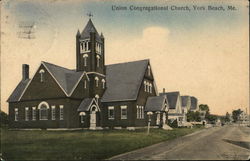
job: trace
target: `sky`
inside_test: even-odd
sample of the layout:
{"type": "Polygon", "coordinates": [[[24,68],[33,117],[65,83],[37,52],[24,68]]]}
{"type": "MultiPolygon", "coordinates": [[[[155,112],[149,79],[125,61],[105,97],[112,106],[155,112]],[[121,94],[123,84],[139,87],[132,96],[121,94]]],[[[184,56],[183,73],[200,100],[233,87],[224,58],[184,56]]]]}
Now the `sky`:
{"type": "Polygon", "coordinates": [[[244,110],[249,107],[249,21],[248,12],[249,8],[247,0],[230,1],[210,1],[204,0],[198,1],[180,0],[176,1],[168,0],[93,0],[89,1],[85,0],[3,0],[1,9],[1,109],[8,113],[8,105],[6,101],[21,79],[22,75],[22,64],[30,64],[30,77],[32,77],[42,61],[45,61],[72,69],[75,69],[75,36],[78,29],[82,31],[89,19],[87,15],[90,11],[93,15],[92,20],[99,33],[103,33],[105,40],[105,58],[106,64],[111,64],[146,59],[150,59],[150,61],[158,90],[160,93],[164,87],[167,92],[180,91],[181,95],[188,95],[197,97],[200,104],[207,104],[210,108],[211,113],[222,115],[235,109],[241,108],[244,110]],[[168,10],[147,11],[129,10],[130,6],[142,7],[147,6],[169,6],[168,10]],[[26,39],[19,35],[24,29],[20,26],[34,24],[33,33],[35,39],[26,39]],[[208,6],[222,7],[226,10],[207,10],[208,6]],[[170,10],[175,7],[187,7],[191,10],[170,10]],[[193,9],[193,5],[207,8],[199,11],[193,9]],[[127,7],[127,10],[111,10],[115,7],[127,7]],[[236,10],[227,10],[228,6],[234,6],[236,10]]]}

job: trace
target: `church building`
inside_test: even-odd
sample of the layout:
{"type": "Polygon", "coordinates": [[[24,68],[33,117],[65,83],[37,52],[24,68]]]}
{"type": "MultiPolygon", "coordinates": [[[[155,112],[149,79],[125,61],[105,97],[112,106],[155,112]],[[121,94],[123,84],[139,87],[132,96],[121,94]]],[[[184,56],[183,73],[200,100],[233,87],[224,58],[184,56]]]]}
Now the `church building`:
{"type": "Polygon", "coordinates": [[[109,65],[105,65],[105,39],[103,35],[98,33],[90,18],[82,32],[78,31],[76,35],[76,69],[69,69],[46,62],[42,61],[39,67],[32,78],[29,77],[29,65],[23,64],[23,77],[8,99],[9,105],[9,119],[11,128],[81,128],[92,129],[115,128],[134,128],[147,126],[149,120],[151,120],[151,126],[161,126],[166,123],[167,118],[168,104],[166,97],[158,96],[151,65],[149,59],[143,60],[109,65]]]}

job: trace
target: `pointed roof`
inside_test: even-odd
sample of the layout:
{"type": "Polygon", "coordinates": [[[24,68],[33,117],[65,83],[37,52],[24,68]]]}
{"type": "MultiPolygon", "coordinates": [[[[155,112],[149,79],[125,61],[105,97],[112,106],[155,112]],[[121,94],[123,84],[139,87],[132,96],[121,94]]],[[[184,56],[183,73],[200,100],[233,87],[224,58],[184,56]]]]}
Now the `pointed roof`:
{"type": "Polygon", "coordinates": [[[178,98],[178,97],[180,94],[178,91],[176,92],[172,92],[164,93],[160,93],[160,95],[166,95],[167,97],[167,98],[169,105],[170,110],[171,109],[175,109],[176,107],[177,102],[178,98]]]}
{"type": "Polygon", "coordinates": [[[151,96],[153,97],[148,97],[147,100],[145,107],[145,111],[154,111],[152,112],[160,111],[164,111],[166,110],[165,103],[165,101],[167,105],[167,109],[168,107],[169,109],[167,100],[166,96],[151,96]]]}
{"type": "MultiPolygon", "coordinates": [[[[149,63],[149,59],[131,62],[122,63],[109,65],[106,66],[106,82],[107,88],[104,93],[103,97],[101,98],[101,102],[110,102],[117,101],[132,100],[136,100],[146,71],[149,63]]],[[[67,96],[70,97],[76,88],[80,81],[82,77],[86,74],[88,79],[88,74],[85,72],[72,70],[56,65],[46,62],[41,62],[55,80],[60,87],[67,96]]],[[[13,102],[21,100],[22,95],[25,91],[32,80],[26,80],[20,82],[8,100],[8,102],[13,102]]]]}
{"type": "Polygon", "coordinates": [[[77,35],[75,36],[80,36],[81,35],[79,30],[78,28],[77,35]]]}
{"type": "Polygon", "coordinates": [[[149,61],[147,58],[147,60],[143,60],[131,62],[121,63],[117,64],[109,65],[106,66],[106,81],[107,87],[101,100],[103,102],[112,102],[117,101],[132,100],[136,100],[138,95],[139,90],[143,80],[149,61]]]}
{"type": "Polygon", "coordinates": [[[74,70],[72,70],[62,67],[46,62],[42,62],[42,64],[46,67],[63,89],[68,95],[70,94],[73,88],[83,74],[83,72],[77,72],[74,70]]]}
{"type": "Polygon", "coordinates": [[[198,105],[198,102],[197,98],[192,96],[191,99],[191,110],[193,110],[197,109],[198,105]]]}
{"type": "Polygon", "coordinates": [[[181,101],[182,107],[187,106],[189,99],[190,101],[190,96],[181,96],[181,101]]]}
{"type": "Polygon", "coordinates": [[[90,33],[93,32],[91,33],[96,33],[96,39],[99,40],[101,39],[100,36],[97,31],[91,19],[90,18],[87,24],[81,33],[81,39],[86,39],[90,38],[90,33]]]}
{"type": "Polygon", "coordinates": [[[83,112],[88,111],[90,106],[91,106],[92,102],[94,99],[95,98],[87,98],[83,99],[83,100],[80,104],[77,110],[79,112],[83,112]]]}

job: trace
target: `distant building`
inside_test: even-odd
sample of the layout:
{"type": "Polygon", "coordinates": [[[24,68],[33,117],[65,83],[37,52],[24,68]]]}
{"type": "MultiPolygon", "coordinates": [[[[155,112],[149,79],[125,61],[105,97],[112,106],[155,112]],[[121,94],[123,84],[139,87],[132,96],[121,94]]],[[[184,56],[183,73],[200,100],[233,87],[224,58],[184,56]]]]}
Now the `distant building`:
{"type": "Polygon", "coordinates": [[[168,101],[166,97],[167,96],[151,96],[153,97],[148,97],[145,108],[145,112],[151,112],[155,113],[155,118],[154,120],[156,121],[155,124],[156,125],[160,127],[162,127],[168,123],[168,116],[169,106],[168,101]]]}
{"type": "Polygon", "coordinates": [[[196,112],[194,111],[198,111],[199,110],[198,105],[198,99],[196,97],[192,96],[190,97],[191,99],[191,105],[190,110],[196,112]]]}
{"type": "Polygon", "coordinates": [[[184,113],[183,117],[183,121],[186,122],[187,120],[187,112],[190,110],[191,106],[191,100],[190,96],[181,96],[181,100],[182,110],[183,115],[184,113]]]}
{"type": "Polygon", "coordinates": [[[244,124],[248,123],[248,116],[246,112],[242,111],[239,116],[238,121],[240,123],[244,124]]]}
{"type": "Polygon", "coordinates": [[[185,114],[183,112],[181,102],[180,92],[176,91],[178,92],[168,92],[166,93],[164,89],[163,93],[160,93],[160,96],[166,96],[169,104],[168,118],[172,123],[175,120],[177,120],[178,126],[181,126],[184,121],[185,123],[184,116],[185,118],[185,114]]]}

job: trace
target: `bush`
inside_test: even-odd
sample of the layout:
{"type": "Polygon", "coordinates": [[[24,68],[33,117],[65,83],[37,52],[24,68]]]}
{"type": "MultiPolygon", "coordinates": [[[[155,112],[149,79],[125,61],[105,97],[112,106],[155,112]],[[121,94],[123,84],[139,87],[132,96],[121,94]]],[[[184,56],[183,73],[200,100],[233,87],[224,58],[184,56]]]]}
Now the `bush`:
{"type": "Polygon", "coordinates": [[[176,118],[174,121],[168,120],[169,124],[170,127],[174,128],[178,128],[178,123],[176,118]]]}
{"type": "Polygon", "coordinates": [[[0,121],[1,127],[3,127],[7,126],[9,122],[8,115],[9,114],[4,113],[6,112],[0,111],[0,121]]]}

